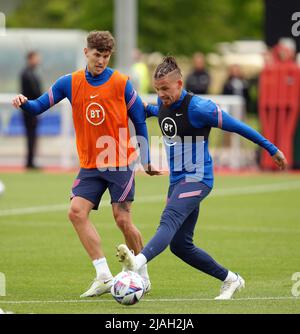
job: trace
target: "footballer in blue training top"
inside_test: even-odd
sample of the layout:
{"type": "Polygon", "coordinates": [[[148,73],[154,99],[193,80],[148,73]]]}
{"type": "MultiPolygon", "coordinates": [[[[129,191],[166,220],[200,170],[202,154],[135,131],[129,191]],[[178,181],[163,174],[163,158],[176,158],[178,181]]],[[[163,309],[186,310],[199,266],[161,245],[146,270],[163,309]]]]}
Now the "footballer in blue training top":
{"type": "Polygon", "coordinates": [[[279,168],[284,170],[287,166],[287,162],[282,152],[270,142],[256,131],[244,123],[232,117],[223,111],[213,102],[193,95],[184,90],[181,71],[174,57],[168,56],[163,61],[156,69],[154,76],[154,86],[158,95],[158,106],[149,105],[145,104],[147,117],[156,116],[164,138],[170,171],[170,184],[168,194],[168,201],[161,217],[160,224],[154,236],[139,254],[134,256],[125,245],[118,245],[118,256],[125,270],[131,270],[136,271],[163,251],[169,245],[172,252],[183,261],[195,268],[222,281],[223,282],[220,293],[215,299],[230,299],[235,293],[245,286],[245,281],[241,276],[225,268],[218,263],[207,253],[194,245],[193,240],[194,229],[198,218],[200,203],[210,192],[213,186],[213,162],[208,150],[208,140],[211,127],[217,127],[224,130],[237,133],[266,149],[279,168]]]}

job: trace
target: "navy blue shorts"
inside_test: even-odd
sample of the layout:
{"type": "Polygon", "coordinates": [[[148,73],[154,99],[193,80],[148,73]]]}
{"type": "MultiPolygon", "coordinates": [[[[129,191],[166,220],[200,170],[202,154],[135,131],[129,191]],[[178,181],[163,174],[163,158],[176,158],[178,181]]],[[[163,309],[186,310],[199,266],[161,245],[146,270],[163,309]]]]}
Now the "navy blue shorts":
{"type": "Polygon", "coordinates": [[[108,188],[110,193],[111,203],[117,203],[129,201],[133,201],[134,199],[135,182],[134,177],[134,171],[129,168],[125,172],[124,170],[108,171],[100,171],[96,168],[90,169],[81,168],[79,173],[73,184],[71,194],[71,199],[76,196],[84,198],[95,204],[94,205],[93,209],[97,210],[103,194],[108,188]]]}

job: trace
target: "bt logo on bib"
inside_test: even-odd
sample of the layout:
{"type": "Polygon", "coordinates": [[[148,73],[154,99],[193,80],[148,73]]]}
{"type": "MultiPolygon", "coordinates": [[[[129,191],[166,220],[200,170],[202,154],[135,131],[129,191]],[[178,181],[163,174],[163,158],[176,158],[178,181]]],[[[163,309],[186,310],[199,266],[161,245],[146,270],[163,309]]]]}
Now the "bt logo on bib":
{"type": "Polygon", "coordinates": [[[164,135],[164,141],[167,146],[172,146],[176,145],[177,127],[176,123],[173,118],[167,117],[163,119],[161,123],[161,129],[164,135]]]}
{"type": "Polygon", "coordinates": [[[99,104],[95,102],[93,102],[88,105],[86,109],[86,117],[89,123],[96,126],[101,124],[104,122],[105,118],[105,112],[103,107],[99,104]]]}
{"type": "Polygon", "coordinates": [[[164,135],[169,138],[174,138],[177,134],[177,126],[175,122],[172,118],[168,117],[164,118],[161,124],[161,128],[164,135]]]}

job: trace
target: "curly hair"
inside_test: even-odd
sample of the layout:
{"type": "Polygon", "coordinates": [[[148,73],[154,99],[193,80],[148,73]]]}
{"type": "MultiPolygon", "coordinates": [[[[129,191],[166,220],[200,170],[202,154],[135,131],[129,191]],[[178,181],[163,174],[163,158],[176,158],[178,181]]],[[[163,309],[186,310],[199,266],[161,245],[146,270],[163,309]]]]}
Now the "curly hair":
{"type": "Polygon", "coordinates": [[[173,72],[181,77],[182,77],[181,69],[179,67],[176,60],[173,56],[166,56],[165,58],[164,56],[162,63],[159,64],[156,69],[154,73],[154,79],[159,79],[163,77],[172,72],[173,72]]]}
{"type": "Polygon", "coordinates": [[[87,47],[91,49],[95,49],[100,52],[108,52],[112,53],[114,50],[115,46],[115,42],[114,38],[109,31],[92,31],[88,34],[87,39],[87,47]]]}

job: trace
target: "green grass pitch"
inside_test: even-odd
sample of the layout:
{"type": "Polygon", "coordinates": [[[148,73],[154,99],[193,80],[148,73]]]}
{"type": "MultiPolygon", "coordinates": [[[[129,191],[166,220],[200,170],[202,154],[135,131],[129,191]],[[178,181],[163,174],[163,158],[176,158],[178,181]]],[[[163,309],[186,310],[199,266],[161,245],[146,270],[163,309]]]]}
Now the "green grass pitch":
{"type": "MultiPolygon", "coordinates": [[[[79,296],[87,288],[94,277],[94,269],[67,218],[68,197],[75,174],[36,173],[2,173],[0,179],[6,184],[6,192],[0,199],[0,271],[6,276],[6,296],[0,296],[0,308],[17,313],[111,313],[115,314],[154,313],[176,314],[183,313],[300,313],[300,298],[292,295],[293,280],[292,275],[300,270],[300,174],[267,174],[216,176],[214,190],[201,206],[200,215],[195,233],[195,243],[209,253],[222,265],[240,273],[246,279],[246,288],[229,301],[217,301],[213,299],[219,292],[220,282],[198,271],[182,262],[167,250],[148,265],[152,283],[152,291],[137,304],[129,307],[121,306],[108,295],[92,299],[79,300],[79,296]]],[[[134,221],[141,231],[146,243],[156,231],[164,205],[168,184],[168,177],[151,177],[139,174],[136,178],[136,198],[132,210],[134,221]]],[[[113,220],[107,195],[101,209],[90,216],[102,238],[105,252],[113,274],[120,272],[120,266],[115,257],[115,246],[124,241],[113,220]]]]}

